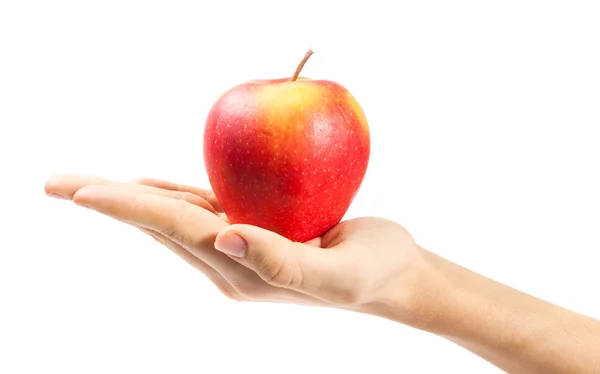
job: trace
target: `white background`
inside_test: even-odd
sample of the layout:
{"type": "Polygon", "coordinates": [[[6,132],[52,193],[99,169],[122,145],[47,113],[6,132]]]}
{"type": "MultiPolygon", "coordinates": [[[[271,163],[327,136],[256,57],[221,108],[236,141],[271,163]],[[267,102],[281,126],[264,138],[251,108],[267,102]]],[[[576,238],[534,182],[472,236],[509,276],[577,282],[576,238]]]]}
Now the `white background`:
{"type": "Polygon", "coordinates": [[[69,203],[44,197],[44,179],[56,173],[86,173],[125,181],[143,175],[207,187],[202,156],[203,125],[208,109],[221,92],[245,80],[290,76],[309,46],[316,52],[303,70],[304,76],[335,80],[346,86],[362,104],[371,125],[372,155],[366,179],[347,217],[378,214],[404,224],[424,247],[487,276],[582,313],[600,317],[598,258],[600,247],[600,134],[600,11],[597,1],[265,1],[43,1],[5,0],[0,3],[0,214],[3,232],[0,248],[0,373],[229,373],[245,371],[296,373],[403,373],[493,373],[497,370],[479,358],[440,338],[381,319],[331,310],[269,304],[240,304],[223,298],[202,275],[140,232],[69,203]]]}

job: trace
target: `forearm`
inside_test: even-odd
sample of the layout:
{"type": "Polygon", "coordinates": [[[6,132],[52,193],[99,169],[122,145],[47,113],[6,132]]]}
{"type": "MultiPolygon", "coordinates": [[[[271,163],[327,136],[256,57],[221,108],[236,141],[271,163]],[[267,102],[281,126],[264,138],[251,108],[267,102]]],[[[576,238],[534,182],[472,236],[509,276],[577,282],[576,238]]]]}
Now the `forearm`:
{"type": "MultiPolygon", "coordinates": [[[[390,298],[384,316],[442,336],[468,349],[506,371],[513,373],[600,373],[600,321],[570,311],[521,292],[484,277],[441,258],[424,250],[422,271],[428,273],[422,278],[427,280],[418,287],[420,292],[410,301],[411,311],[407,313],[390,298]],[[407,320],[407,315],[419,317],[407,320]]],[[[406,306],[406,299],[401,302],[406,306]]]]}

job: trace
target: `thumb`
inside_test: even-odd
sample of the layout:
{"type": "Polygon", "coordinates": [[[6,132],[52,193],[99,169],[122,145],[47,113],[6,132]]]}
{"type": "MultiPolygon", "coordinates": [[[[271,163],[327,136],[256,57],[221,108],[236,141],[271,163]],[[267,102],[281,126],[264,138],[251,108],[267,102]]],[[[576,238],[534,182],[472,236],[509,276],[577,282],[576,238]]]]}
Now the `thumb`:
{"type": "Polygon", "coordinates": [[[332,255],[327,250],[301,243],[295,242],[273,232],[254,226],[237,224],[231,226],[219,233],[215,241],[215,248],[219,251],[224,253],[256,273],[266,282],[274,286],[299,290],[309,293],[319,282],[327,270],[331,271],[332,255]]]}

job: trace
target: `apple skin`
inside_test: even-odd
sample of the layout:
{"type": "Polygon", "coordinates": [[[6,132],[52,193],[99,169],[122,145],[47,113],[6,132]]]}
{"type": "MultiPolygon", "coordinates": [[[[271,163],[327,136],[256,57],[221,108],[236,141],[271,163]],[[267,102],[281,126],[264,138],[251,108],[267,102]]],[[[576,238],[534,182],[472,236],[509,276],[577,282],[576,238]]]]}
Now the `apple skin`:
{"type": "Polygon", "coordinates": [[[322,235],[341,221],[355,197],[365,176],[370,154],[370,133],[366,117],[360,105],[347,89],[333,81],[283,78],[270,80],[255,80],[235,86],[220,96],[209,111],[204,129],[204,161],[210,184],[230,223],[250,224],[275,232],[293,241],[304,242],[322,235]]]}

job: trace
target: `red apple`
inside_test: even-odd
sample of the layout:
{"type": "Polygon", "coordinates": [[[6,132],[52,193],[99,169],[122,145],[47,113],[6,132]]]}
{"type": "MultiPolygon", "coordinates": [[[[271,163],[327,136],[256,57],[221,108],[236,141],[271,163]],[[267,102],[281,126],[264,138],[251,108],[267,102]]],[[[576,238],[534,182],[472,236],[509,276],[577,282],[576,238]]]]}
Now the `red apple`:
{"type": "Polygon", "coordinates": [[[341,221],[358,191],[366,172],[370,154],[370,136],[368,124],[362,108],[346,88],[332,81],[298,78],[298,74],[311,54],[310,49],[291,78],[251,81],[235,86],[220,96],[209,112],[206,122],[204,136],[204,160],[211,186],[230,222],[255,225],[278,233],[294,241],[303,242],[321,235],[341,221]]]}

